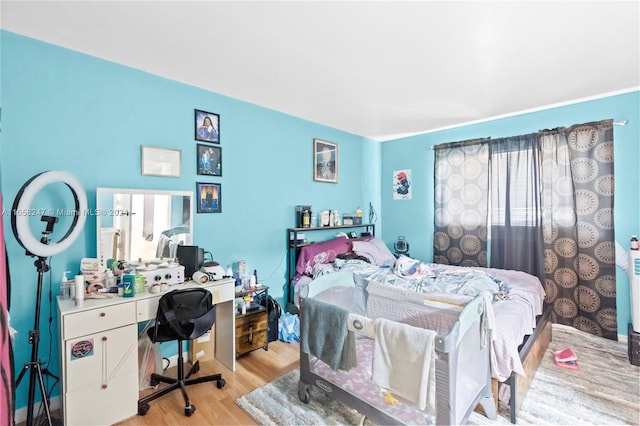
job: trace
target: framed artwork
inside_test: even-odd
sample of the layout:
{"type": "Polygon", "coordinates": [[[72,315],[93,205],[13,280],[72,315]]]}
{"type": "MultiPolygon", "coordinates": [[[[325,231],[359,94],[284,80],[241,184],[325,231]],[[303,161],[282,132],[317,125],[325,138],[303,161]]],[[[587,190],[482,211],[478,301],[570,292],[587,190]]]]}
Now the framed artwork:
{"type": "Polygon", "coordinates": [[[338,147],[336,143],[314,138],[313,143],[313,170],[314,181],[334,183],[338,183],[338,147]]]}
{"type": "Polygon", "coordinates": [[[195,109],[195,121],[194,125],[195,131],[195,140],[200,141],[220,144],[220,118],[218,114],[195,109]]]}
{"type": "Polygon", "coordinates": [[[197,175],[222,176],[222,168],[221,147],[201,144],[197,144],[197,175]]]}
{"type": "Polygon", "coordinates": [[[181,177],[181,150],[156,147],[141,145],[141,174],[147,176],[181,177]]]}
{"type": "Polygon", "coordinates": [[[221,213],[221,184],[217,183],[212,183],[196,182],[197,208],[197,213],[221,213]]]}
{"type": "Polygon", "coordinates": [[[393,171],[393,181],[392,185],[393,189],[393,200],[412,200],[412,173],[411,169],[406,169],[404,170],[393,171]]]}

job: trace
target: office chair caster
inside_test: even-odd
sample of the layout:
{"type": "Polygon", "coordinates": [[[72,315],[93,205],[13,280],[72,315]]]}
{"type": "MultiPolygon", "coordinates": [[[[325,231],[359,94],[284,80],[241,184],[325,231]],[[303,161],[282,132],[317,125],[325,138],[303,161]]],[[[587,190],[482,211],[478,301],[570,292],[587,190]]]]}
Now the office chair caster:
{"type": "Polygon", "coordinates": [[[190,406],[186,407],[185,408],[185,412],[184,410],[185,416],[189,417],[195,412],[196,408],[195,406],[191,404],[190,406]]]}
{"type": "Polygon", "coordinates": [[[150,408],[150,405],[147,403],[143,404],[138,406],[138,415],[142,416],[146,415],[146,414],[150,408]]]}
{"type": "Polygon", "coordinates": [[[226,382],[224,379],[221,379],[217,381],[217,387],[218,389],[222,389],[225,386],[226,382]]]}

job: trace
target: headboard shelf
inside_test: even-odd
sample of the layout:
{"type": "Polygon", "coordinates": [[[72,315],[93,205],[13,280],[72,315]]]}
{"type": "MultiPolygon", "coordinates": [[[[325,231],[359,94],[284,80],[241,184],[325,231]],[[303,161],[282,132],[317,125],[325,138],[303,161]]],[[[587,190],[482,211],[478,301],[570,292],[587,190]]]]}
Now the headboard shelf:
{"type": "MultiPolygon", "coordinates": [[[[292,312],[293,289],[291,285],[296,273],[296,266],[301,248],[315,243],[313,242],[299,241],[299,235],[317,231],[332,231],[339,230],[356,229],[360,228],[362,233],[375,237],[375,224],[369,223],[367,224],[330,226],[322,227],[299,227],[287,229],[287,281],[287,311],[292,312]]],[[[318,236],[322,236],[322,232],[318,232],[318,236]]]]}

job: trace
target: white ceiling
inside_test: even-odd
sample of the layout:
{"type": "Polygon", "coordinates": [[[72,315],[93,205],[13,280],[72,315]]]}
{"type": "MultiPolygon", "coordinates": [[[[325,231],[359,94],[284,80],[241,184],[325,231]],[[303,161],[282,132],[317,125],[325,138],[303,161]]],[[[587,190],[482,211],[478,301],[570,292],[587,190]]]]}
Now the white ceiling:
{"type": "Polygon", "coordinates": [[[389,1],[295,1],[17,1],[0,1],[1,28],[65,47],[376,140],[386,140],[610,94],[637,90],[640,86],[640,1],[413,1],[409,2],[389,1]]]}

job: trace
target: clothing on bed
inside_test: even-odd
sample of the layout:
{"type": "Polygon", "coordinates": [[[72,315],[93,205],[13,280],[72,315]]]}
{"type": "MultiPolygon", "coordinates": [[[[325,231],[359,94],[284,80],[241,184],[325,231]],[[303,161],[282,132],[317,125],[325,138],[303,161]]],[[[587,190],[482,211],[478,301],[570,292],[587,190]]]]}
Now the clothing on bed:
{"type": "Polygon", "coordinates": [[[349,311],[341,307],[315,300],[307,297],[304,304],[304,320],[301,325],[301,347],[302,351],[318,358],[331,367],[334,371],[339,369],[347,371],[357,365],[357,358],[354,333],[348,330],[349,311]]]}
{"type": "Polygon", "coordinates": [[[434,342],[436,335],[436,331],[410,326],[381,318],[374,320],[375,338],[372,371],[372,380],[377,384],[389,390],[394,394],[406,399],[431,414],[435,413],[435,357],[434,342]]]}
{"type": "Polygon", "coordinates": [[[381,266],[393,266],[396,260],[395,256],[391,253],[382,240],[373,237],[370,241],[353,241],[352,246],[353,252],[370,260],[370,263],[381,266]]]}

